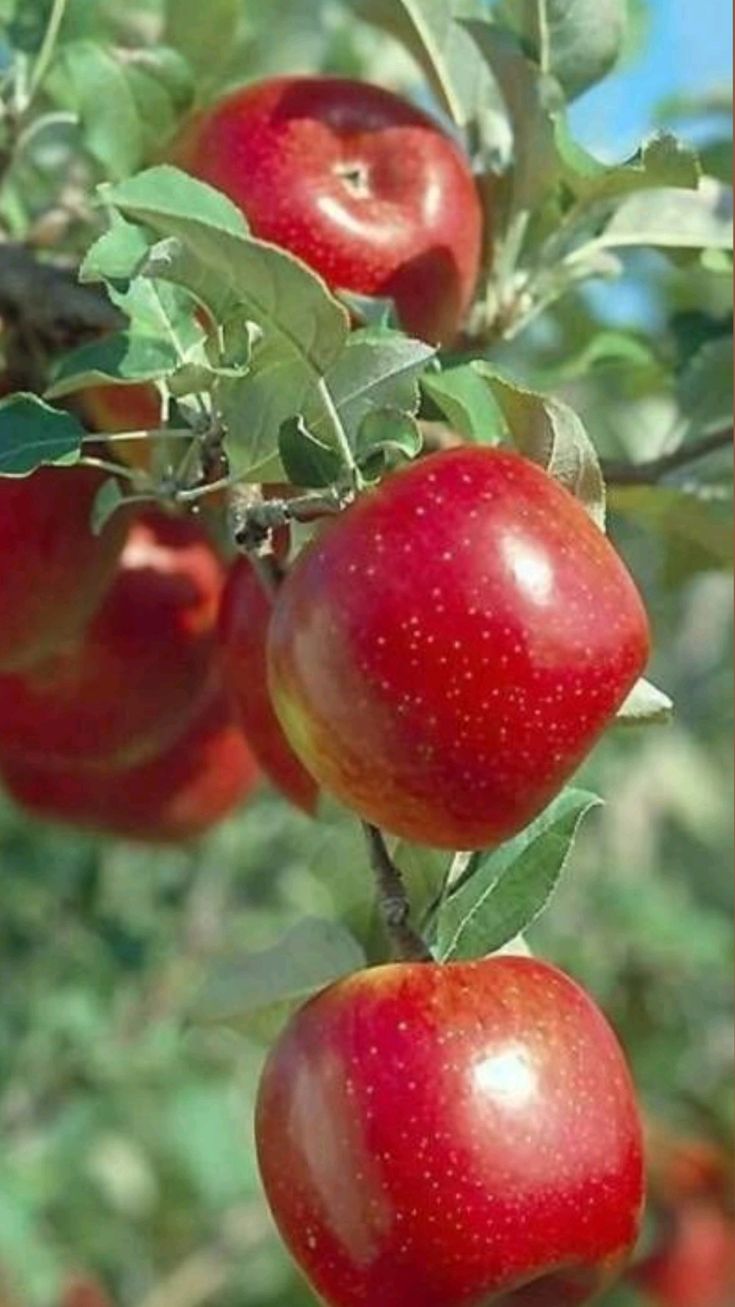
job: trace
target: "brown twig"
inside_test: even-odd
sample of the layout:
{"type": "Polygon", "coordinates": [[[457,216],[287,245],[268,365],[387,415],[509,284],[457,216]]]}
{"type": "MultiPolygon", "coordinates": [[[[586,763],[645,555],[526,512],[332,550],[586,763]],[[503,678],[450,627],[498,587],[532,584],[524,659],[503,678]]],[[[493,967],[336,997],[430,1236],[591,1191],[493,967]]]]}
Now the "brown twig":
{"type": "Polygon", "coordinates": [[[391,858],[381,831],[370,823],[362,822],[370,852],[371,864],[375,877],[378,893],[378,905],[397,961],[433,961],[432,954],[419,932],[415,930],[410,921],[410,905],[401,873],[391,858]]]}
{"type": "Polygon", "coordinates": [[[249,555],[251,564],[269,600],[273,602],[285,577],[285,571],[276,557],[273,553],[263,554],[254,553],[249,555]]]}
{"type": "Polygon", "coordinates": [[[40,391],[44,389],[49,356],[106,332],[118,330],[125,324],[125,318],[100,291],[79,284],[74,271],[40,262],[22,244],[0,243],[0,313],[5,325],[6,364],[12,385],[17,388],[40,391]]]}
{"type": "Polygon", "coordinates": [[[603,474],[606,484],[624,486],[629,485],[654,485],[671,473],[716,452],[728,448],[732,443],[733,435],[731,427],[710,434],[695,442],[683,444],[670,453],[639,463],[631,463],[615,460],[603,460],[601,464],[603,474]]]}
{"type": "Polygon", "coordinates": [[[38,261],[25,246],[14,243],[0,243],[0,314],[10,323],[22,323],[29,327],[48,345],[63,348],[105,331],[117,330],[126,324],[124,316],[99,290],[79,284],[75,271],[38,261]]]}
{"type": "Polygon", "coordinates": [[[328,488],[323,491],[306,492],[290,498],[265,499],[258,487],[252,486],[233,487],[231,510],[232,533],[236,544],[247,554],[257,555],[267,551],[275,531],[294,522],[309,523],[326,516],[332,516],[340,512],[353,499],[350,493],[328,488]]]}

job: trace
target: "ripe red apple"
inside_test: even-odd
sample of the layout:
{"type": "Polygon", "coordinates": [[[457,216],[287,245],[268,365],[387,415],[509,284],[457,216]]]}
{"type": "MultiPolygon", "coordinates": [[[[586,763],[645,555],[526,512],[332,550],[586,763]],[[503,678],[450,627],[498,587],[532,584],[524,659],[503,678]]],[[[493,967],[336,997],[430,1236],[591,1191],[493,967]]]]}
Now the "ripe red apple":
{"type": "Polygon", "coordinates": [[[3,780],[15,801],[44,818],[150,843],[179,843],[202,836],[247,798],[258,777],[256,764],[234,713],[230,698],[216,685],[200,704],[196,717],[173,743],[147,762],[126,770],[86,774],[78,770],[46,767],[41,763],[7,762],[2,765],[3,780]]]}
{"type": "Polygon", "coordinates": [[[714,1201],[702,1199],[689,1199],[675,1207],[663,1229],[660,1244],[649,1258],[631,1272],[631,1279],[643,1293],[651,1307],[731,1307],[735,1300],[735,1221],[714,1201]]]}
{"type": "Polygon", "coordinates": [[[93,536],[90,524],[92,508],[105,475],[87,467],[41,468],[27,477],[0,477],[0,670],[7,672],[27,668],[81,635],[110,583],[125,536],[126,523],[122,515],[112,518],[98,537],[93,536]]]}
{"type": "Polygon", "coordinates": [[[132,765],[151,756],[183,730],[213,672],[216,643],[216,624],[225,571],[216,551],[195,522],[153,511],[144,514],[131,526],[114,581],[103,604],[80,642],[36,665],[25,674],[0,677],[0,755],[64,767],[93,768],[132,765]]]}
{"type": "Polygon", "coordinates": [[[260,1085],[256,1116],[258,1158],[267,1197],[285,1243],[316,1291],[329,1307],[523,1307],[577,1307],[618,1274],[636,1237],[642,1201],[641,1131],[632,1086],[620,1047],[601,1012],[572,980],[548,964],[525,957],[498,956],[468,964],[399,964],[366,970],[329,987],[297,1013],[269,1056],[260,1085]]]}
{"type": "Polygon", "coordinates": [[[232,566],[223,595],[219,627],[225,676],[235,697],[241,723],[259,762],[270,779],[293,803],[310,813],[314,813],[318,795],[316,783],[295,756],[282,731],[273,709],[267,684],[266,655],[266,639],[272,604],[251,563],[242,557],[232,566]]]}
{"type": "Polygon", "coordinates": [[[513,453],[475,446],[440,452],[395,474],[329,523],[299,557],[280,589],[269,632],[269,680],[274,707],[294,750],[319,783],[368,820],[406,838],[441,847],[468,849],[494,844],[522,828],[553,797],[596,741],[642,670],[648,651],[647,621],[639,595],[620,558],[574,498],[537,466],[513,453]]]}
{"type": "Polygon", "coordinates": [[[478,194],[466,157],[430,117],[382,88],[347,79],[322,77],[275,78],[236,91],[192,120],[174,147],[174,162],[227,194],[243,210],[255,235],[295,254],[321,275],[331,287],[367,295],[393,297],[406,330],[432,342],[452,340],[471,301],[479,269],[483,219],[478,194]]]}

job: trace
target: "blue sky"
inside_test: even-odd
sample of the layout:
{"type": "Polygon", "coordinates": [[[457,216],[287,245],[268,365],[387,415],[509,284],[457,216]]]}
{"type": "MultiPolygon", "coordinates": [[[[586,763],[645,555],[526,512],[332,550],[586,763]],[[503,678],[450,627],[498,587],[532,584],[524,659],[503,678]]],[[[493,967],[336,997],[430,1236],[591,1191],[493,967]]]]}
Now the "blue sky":
{"type": "Polygon", "coordinates": [[[674,92],[706,90],[729,84],[732,78],[732,10],[730,0],[648,0],[650,15],[649,31],[644,47],[634,60],[580,100],[571,112],[575,134],[590,148],[605,157],[614,158],[631,152],[651,126],[653,109],[660,100],[674,92]]]}

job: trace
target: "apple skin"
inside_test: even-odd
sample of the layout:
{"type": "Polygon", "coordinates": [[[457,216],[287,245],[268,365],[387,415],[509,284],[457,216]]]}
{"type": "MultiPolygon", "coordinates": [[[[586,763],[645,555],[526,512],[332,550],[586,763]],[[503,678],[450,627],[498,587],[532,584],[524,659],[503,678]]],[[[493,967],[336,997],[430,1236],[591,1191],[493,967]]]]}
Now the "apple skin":
{"type": "Polygon", "coordinates": [[[520,830],[549,802],[595,743],[642,670],[648,653],[648,626],[641,600],[620,558],[577,501],[539,467],[513,453],[477,446],[439,452],[393,475],[328,524],[296,561],[279,591],[269,631],[269,681],[274,708],[295,751],[316,781],[364,818],[400,836],[433,846],[466,849],[493,845],[520,830]]]}
{"type": "Polygon", "coordinates": [[[360,972],[326,989],[296,1014],[269,1055],[260,1084],[256,1113],[256,1144],[264,1188],[281,1235],[309,1282],[329,1307],[488,1307],[578,1307],[619,1273],[637,1236],[643,1193],[641,1129],[632,1085],[619,1044],[601,1012],[572,980],[545,962],[518,956],[497,956],[474,963],[396,964],[360,972]]]}
{"type": "MultiPolygon", "coordinates": [[[[88,388],[79,397],[84,416],[96,432],[119,433],[159,428],[161,424],[161,397],[153,384],[126,385],[104,384],[88,388]]],[[[117,441],[108,451],[128,465],[147,472],[152,471],[151,443],[143,440],[126,441],[117,441]]]]}
{"type": "Polygon", "coordinates": [[[14,671],[30,667],[61,647],[78,638],[101,601],[111,581],[125,537],[126,523],[122,514],[112,518],[98,537],[93,536],[90,521],[95,498],[106,476],[93,468],[41,468],[25,478],[0,477],[0,643],[0,671],[14,671]]]}
{"type": "Polygon", "coordinates": [[[207,693],[196,715],[180,737],[152,759],[136,767],[114,772],[88,774],[70,768],[66,770],[20,761],[0,764],[3,782],[17,803],[43,818],[133,840],[156,844],[178,844],[201,837],[248,797],[258,779],[258,768],[237,720],[229,694],[216,685],[207,693]]]}
{"type": "Polygon", "coordinates": [[[335,77],[286,77],[270,79],[236,91],[192,120],[174,146],[173,162],[227,194],[244,211],[254,235],[293,253],[323,277],[331,287],[366,295],[393,297],[406,330],[433,343],[452,341],[471,301],[479,271],[483,218],[477,189],[466,157],[431,118],[394,94],[365,83],[335,77]]]}
{"type": "Polygon", "coordinates": [[[83,638],[72,647],[54,654],[22,675],[0,676],[0,755],[63,768],[94,769],[130,766],[154,755],[186,726],[214,669],[217,617],[224,580],[224,565],[197,523],[155,510],[140,515],[130,527],[114,582],[83,638]]]}
{"type": "Polygon", "coordinates": [[[291,802],[311,815],[315,812],[318,798],[318,789],[315,782],[296,757],[286,739],[274,712],[267,685],[266,642],[272,604],[251,563],[244,556],[233,564],[226,583],[220,611],[219,630],[224,674],[235,700],[240,721],[251,747],[268,778],[291,802]]]}
{"type": "Polygon", "coordinates": [[[161,398],[153,384],[139,384],[123,385],[110,383],[89,387],[78,396],[85,412],[98,431],[114,433],[143,430],[159,427],[161,421],[161,398]]]}

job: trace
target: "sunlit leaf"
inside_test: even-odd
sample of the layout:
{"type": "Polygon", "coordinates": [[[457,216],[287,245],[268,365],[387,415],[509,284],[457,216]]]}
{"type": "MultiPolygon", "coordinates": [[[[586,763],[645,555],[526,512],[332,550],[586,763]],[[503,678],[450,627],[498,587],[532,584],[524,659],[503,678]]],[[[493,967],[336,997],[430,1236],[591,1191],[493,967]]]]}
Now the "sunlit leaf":
{"type": "Polygon", "coordinates": [[[443,960],[473,958],[492,952],[527,929],[543,910],[557,885],[571,851],[579,825],[586,813],[601,802],[595,795],[581,790],[569,789],[562,792],[536,820],[517,836],[493,851],[476,854],[460,886],[446,897],[440,908],[436,924],[436,933],[439,955],[443,960]]]}

